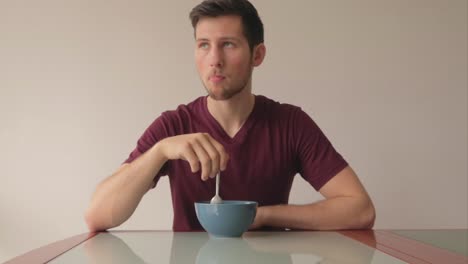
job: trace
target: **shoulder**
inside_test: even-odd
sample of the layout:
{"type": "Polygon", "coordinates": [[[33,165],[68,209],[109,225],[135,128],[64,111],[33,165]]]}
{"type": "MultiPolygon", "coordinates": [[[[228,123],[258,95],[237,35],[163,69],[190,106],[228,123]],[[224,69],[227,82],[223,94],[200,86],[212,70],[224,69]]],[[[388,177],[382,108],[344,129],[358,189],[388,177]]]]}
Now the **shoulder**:
{"type": "Polygon", "coordinates": [[[264,96],[259,96],[259,100],[264,105],[263,110],[263,117],[270,126],[278,127],[281,131],[287,131],[290,139],[295,140],[302,137],[306,137],[312,135],[318,135],[322,133],[319,127],[309,114],[304,111],[301,107],[292,104],[279,102],[268,98],[264,96]]]}
{"type": "Polygon", "coordinates": [[[265,115],[271,118],[276,120],[281,119],[293,121],[297,119],[302,119],[309,116],[303,111],[301,107],[295,105],[274,100],[269,98],[262,95],[257,95],[257,99],[263,106],[264,111],[265,115]]]}
{"type": "Polygon", "coordinates": [[[193,119],[197,117],[202,115],[201,112],[203,111],[204,97],[200,97],[189,103],[185,104],[181,104],[176,108],[171,110],[167,110],[161,113],[152,123],[148,129],[152,131],[159,130],[163,130],[168,135],[173,135],[181,133],[185,125],[191,123],[193,119]]]}
{"type": "Polygon", "coordinates": [[[176,109],[164,111],[164,112],[160,115],[168,118],[181,117],[188,116],[194,113],[197,113],[203,110],[203,106],[205,102],[205,97],[200,97],[198,98],[197,98],[193,101],[189,103],[185,104],[180,104],[176,109]]]}

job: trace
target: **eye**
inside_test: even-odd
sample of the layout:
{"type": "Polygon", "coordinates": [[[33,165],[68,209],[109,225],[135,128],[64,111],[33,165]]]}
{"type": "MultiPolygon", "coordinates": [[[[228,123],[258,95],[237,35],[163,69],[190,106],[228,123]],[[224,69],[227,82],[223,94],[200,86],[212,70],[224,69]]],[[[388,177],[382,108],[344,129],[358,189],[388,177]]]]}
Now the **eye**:
{"type": "Polygon", "coordinates": [[[223,43],[224,47],[226,47],[230,48],[234,47],[234,43],[230,42],[225,42],[223,43]]]}
{"type": "Polygon", "coordinates": [[[203,43],[199,43],[198,48],[203,49],[207,49],[209,46],[209,44],[205,42],[201,42],[203,43]]]}

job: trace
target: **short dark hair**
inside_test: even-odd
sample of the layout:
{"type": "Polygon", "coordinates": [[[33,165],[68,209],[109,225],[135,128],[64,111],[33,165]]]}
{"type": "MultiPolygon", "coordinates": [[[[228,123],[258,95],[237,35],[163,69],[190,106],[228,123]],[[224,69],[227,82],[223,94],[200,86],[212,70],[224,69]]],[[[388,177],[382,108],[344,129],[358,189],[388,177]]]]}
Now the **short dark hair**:
{"type": "Polygon", "coordinates": [[[243,26],[243,33],[247,40],[251,51],[257,45],[264,42],[264,33],[263,24],[259,16],[255,7],[247,0],[205,0],[193,8],[189,15],[192,25],[195,31],[198,21],[204,17],[214,17],[230,15],[236,15],[241,17],[243,26]]]}

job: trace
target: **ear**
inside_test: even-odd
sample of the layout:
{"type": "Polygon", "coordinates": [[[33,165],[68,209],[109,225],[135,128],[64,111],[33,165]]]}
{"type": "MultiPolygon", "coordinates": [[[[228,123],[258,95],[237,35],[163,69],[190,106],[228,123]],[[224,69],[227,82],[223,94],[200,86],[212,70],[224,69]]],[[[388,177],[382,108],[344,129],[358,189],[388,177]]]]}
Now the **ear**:
{"type": "Polygon", "coordinates": [[[265,43],[260,43],[254,48],[253,53],[253,60],[252,58],[253,66],[255,67],[261,65],[265,57],[266,53],[266,46],[263,44],[265,43]]]}

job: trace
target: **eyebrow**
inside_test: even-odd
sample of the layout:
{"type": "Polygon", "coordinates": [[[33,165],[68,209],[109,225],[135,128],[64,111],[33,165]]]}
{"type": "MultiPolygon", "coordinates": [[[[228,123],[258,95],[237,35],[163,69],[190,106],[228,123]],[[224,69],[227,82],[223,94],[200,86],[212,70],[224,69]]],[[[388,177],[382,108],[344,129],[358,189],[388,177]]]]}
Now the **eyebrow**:
{"type": "MultiPolygon", "coordinates": [[[[234,41],[240,41],[239,38],[233,37],[223,37],[219,39],[222,41],[227,41],[225,40],[234,41]]],[[[203,42],[207,41],[209,42],[210,40],[206,38],[199,38],[195,40],[198,42],[203,42]]]]}

